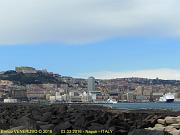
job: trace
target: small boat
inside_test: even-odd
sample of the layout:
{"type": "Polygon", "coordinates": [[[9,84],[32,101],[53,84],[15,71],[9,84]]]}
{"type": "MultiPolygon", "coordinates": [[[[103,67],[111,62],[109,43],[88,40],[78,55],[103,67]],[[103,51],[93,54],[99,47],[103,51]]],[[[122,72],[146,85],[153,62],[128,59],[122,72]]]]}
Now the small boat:
{"type": "Polygon", "coordinates": [[[117,101],[113,99],[108,99],[106,102],[106,103],[115,104],[117,103],[117,101]]]}

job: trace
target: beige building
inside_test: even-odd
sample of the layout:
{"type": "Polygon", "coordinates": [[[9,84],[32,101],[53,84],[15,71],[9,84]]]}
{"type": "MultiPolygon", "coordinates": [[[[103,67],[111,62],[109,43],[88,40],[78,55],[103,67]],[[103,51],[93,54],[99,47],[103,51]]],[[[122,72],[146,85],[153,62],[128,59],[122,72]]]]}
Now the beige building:
{"type": "Polygon", "coordinates": [[[135,89],[134,94],[138,96],[142,96],[143,95],[144,87],[143,86],[139,86],[135,89]]]}
{"type": "Polygon", "coordinates": [[[8,80],[0,80],[0,85],[10,86],[13,85],[13,82],[8,80]]]}
{"type": "Polygon", "coordinates": [[[36,69],[32,67],[17,67],[15,68],[16,72],[21,73],[37,73],[36,69]]]}
{"type": "Polygon", "coordinates": [[[153,92],[152,86],[144,86],[143,90],[143,94],[144,96],[148,96],[152,95],[152,91],[153,92]]]}

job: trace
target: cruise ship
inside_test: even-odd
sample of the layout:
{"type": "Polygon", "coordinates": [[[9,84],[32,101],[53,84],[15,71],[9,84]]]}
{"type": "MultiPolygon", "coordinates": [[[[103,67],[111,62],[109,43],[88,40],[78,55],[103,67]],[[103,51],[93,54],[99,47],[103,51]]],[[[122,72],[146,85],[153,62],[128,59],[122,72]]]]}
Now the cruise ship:
{"type": "Polygon", "coordinates": [[[169,103],[174,102],[175,97],[174,94],[171,93],[167,93],[165,94],[161,97],[160,97],[159,101],[162,102],[168,102],[169,103]]]}

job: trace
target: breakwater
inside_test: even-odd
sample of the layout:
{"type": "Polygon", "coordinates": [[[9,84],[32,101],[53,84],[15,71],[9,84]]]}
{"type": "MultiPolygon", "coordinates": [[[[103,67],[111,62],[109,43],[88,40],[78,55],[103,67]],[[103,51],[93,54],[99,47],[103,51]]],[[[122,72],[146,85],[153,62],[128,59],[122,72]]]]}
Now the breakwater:
{"type": "MultiPolygon", "coordinates": [[[[180,112],[176,111],[160,110],[118,110],[105,107],[98,105],[73,104],[58,104],[50,105],[28,104],[0,104],[0,129],[7,130],[7,129],[12,130],[24,129],[35,130],[46,130],[47,132],[52,131],[53,135],[60,134],[61,131],[76,131],[76,130],[83,131],[99,131],[93,134],[103,134],[126,135],[137,135],[135,134],[142,135],[163,135],[168,133],[161,131],[145,130],[145,128],[154,127],[158,119],[162,119],[168,116],[179,116],[180,112]]],[[[68,134],[67,132],[63,134],[68,134]]],[[[85,132],[81,132],[80,134],[85,132]]]]}

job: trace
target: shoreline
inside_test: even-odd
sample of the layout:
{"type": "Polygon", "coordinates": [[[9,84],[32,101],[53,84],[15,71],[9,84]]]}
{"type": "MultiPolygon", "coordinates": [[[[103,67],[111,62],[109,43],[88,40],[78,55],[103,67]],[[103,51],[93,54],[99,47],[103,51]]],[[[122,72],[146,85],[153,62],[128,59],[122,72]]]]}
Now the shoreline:
{"type": "Polygon", "coordinates": [[[165,112],[178,113],[180,114],[180,110],[176,110],[163,108],[158,109],[154,108],[155,109],[151,108],[138,108],[140,109],[134,108],[119,108],[110,106],[112,105],[111,103],[107,104],[97,104],[89,103],[91,104],[82,103],[84,104],[78,103],[63,103],[53,104],[49,104],[33,103],[0,103],[0,106],[9,105],[21,105],[19,106],[23,105],[21,106],[27,105],[32,106],[30,105],[35,106],[89,106],[93,108],[95,110],[103,109],[106,110],[117,111],[115,112],[121,111],[119,112],[123,111],[138,112],[136,111],[143,112],[147,112],[145,113],[153,112],[153,111],[157,113],[160,112],[158,113],[163,113],[165,110],[165,112]]]}

